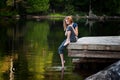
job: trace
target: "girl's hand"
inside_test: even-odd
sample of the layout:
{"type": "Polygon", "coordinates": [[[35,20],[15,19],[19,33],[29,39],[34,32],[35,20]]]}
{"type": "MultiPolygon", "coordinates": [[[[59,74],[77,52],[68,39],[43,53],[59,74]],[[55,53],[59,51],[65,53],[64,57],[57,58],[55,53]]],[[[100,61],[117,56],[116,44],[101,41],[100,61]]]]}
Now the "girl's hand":
{"type": "Polygon", "coordinates": [[[73,26],[69,26],[73,28],[71,29],[74,29],[73,26]]]}
{"type": "Polygon", "coordinates": [[[67,36],[67,31],[65,31],[65,36],[67,36]]]}

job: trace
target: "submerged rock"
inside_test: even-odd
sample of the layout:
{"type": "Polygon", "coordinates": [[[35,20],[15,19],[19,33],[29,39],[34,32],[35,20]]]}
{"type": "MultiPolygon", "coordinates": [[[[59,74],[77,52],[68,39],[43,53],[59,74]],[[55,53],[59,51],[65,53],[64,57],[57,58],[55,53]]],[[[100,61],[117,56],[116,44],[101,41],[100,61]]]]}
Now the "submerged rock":
{"type": "Polygon", "coordinates": [[[120,80],[120,61],[117,62],[111,65],[105,69],[87,78],[84,80],[120,80]]]}

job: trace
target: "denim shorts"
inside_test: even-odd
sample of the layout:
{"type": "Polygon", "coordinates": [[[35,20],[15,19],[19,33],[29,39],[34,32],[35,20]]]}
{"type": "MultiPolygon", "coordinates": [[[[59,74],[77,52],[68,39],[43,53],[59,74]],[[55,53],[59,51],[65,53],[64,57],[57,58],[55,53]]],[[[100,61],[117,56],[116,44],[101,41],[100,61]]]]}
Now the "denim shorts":
{"type": "MultiPolygon", "coordinates": [[[[64,45],[66,41],[66,38],[61,44],[58,49],[58,53],[61,54],[65,53],[64,52],[64,48],[65,49],[67,45],[65,47],[64,45]]],[[[78,40],[70,40],[70,42],[76,42],[78,40]]]]}
{"type": "Polygon", "coordinates": [[[61,54],[63,54],[64,50],[66,47],[65,45],[64,47],[64,44],[66,40],[64,40],[61,44],[58,49],[58,53],[61,54]]]}

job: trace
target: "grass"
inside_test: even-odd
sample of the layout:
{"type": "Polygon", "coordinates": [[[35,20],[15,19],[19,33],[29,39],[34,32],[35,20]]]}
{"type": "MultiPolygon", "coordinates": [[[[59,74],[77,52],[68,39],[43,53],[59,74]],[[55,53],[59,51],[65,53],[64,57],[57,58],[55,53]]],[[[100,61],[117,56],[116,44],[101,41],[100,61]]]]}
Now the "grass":
{"type": "Polygon", "coordinates": [[[51,20],[60,20],[64,18],[66,16],[64,14],[58,13],[52,13],[47,16],[49,16],[51,20]]]}
{"type": "Polygon", "coordinates": [[[54,17],[64,17],[66,15],[59,13],[52,13],[47,16],[54,17]]]}

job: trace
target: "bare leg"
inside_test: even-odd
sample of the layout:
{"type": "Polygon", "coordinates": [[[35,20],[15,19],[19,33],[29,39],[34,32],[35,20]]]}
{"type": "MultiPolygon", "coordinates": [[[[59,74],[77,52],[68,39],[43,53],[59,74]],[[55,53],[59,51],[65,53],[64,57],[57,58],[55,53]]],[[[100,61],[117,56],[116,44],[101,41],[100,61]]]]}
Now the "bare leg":
{"type": "Polygon", "coordinates": [[[65,63],[64,58],[63,54],[60,54],[61,64],[62,64],[62,68],[64,68],[64,61],[65,63]]]}
{"type": "Polygon", "coordinates": [[[64,46],[68,45],[70,43],[70,39],[71,31],[68,31],[67,36],[66,43],[65,41],[64,46]]]}

